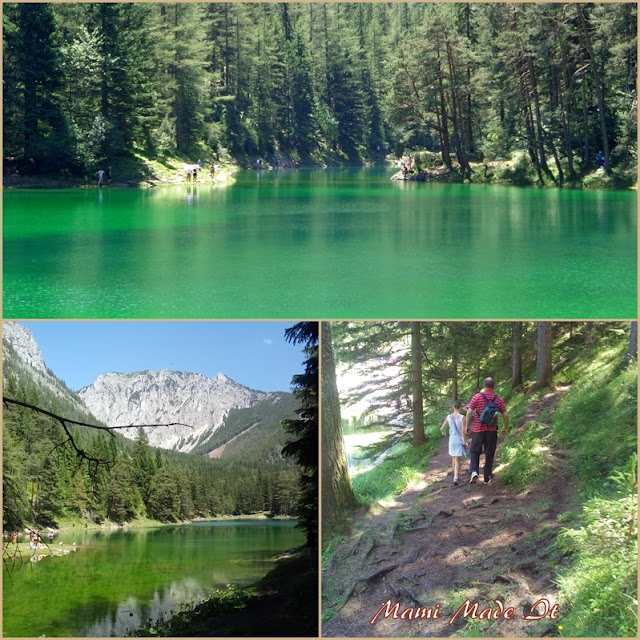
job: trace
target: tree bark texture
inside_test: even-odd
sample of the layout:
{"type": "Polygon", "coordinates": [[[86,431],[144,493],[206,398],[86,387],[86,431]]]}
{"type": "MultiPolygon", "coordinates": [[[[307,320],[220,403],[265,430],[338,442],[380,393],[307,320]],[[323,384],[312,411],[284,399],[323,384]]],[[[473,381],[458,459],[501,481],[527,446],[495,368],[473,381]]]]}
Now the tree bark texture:
{"type": "Polygon", "coordinates": [[[623,364],[627,365],[632,359],[637,358],[637,322],[633,321],[635,322],[631,322],[630,329],[629,346],[626,354],[623,360],[623,364]]]}
{"type": "Polygon", "coordinates": [[[513,343],[512,358],[512,389],[522,388],[522,322],[513,322],[512,325],[513,343]]]}
{"type": "Polygon", "coordinates": [[[543,388],[549,386],[552,381],[552,326],[551,322],[537,322],[537,355],[536,368],[537,388],[543,388]]]}
{"type": "Polygon", "coordinates": [[[420,328],[420,322],[411,322],[411,361],[413,404],[413,445],[418,446],[426,443],[424,428],[423,401],[422,367],[420,328]]]}
{"type": "Polygon", "coordinates": [[[322,322],[321,327],[321,451],[322,523],[325,525],[335,518],[345,509],[355,505],[355,500],[349,476],[345,451],[336,378],[334,354],[332,344],[330,323],[322,322]]]}

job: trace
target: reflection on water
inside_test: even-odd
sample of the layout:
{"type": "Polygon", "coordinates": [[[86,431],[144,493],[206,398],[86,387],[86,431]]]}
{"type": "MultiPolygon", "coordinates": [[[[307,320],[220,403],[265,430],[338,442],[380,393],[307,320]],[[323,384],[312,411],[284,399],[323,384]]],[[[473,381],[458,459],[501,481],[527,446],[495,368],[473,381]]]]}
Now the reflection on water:
{"type": "Polygon", "coordinates": [[[297,317],[370,318],[374,317],[515,318],[635,317],[637,296],[637,234],[635,193],[598,192],[471,185],[403,183],[399,189],[382,170],[334,169],[284,172],[240,173],[237,182],[225,190],[208,185],[103,191],[99,194],[83,191],[33,191],[4,193],[4,315],[10,317],[288,318],[297,317]],[[487,287],[501,292],[498,296],[485,295],[487,287]]]}
{"type": "Polygon", "coordinates": [[[188,578],[181,582],[172,583],[170,586],[157,589],[153,594],[150,601],[143,604],[136,597],[132,596],[119,603],[116,609],[105,616],[95,621],[86,631],[84,635],[88,637],[120,637],[125,636],[136,630],[144,623],[155,623],[168,620],[177,612],[186,608],[191,604],[199,604],[211,591],[202,587],[196,580],[188,578]]]}
{"type": "Polygon", "coordinates": [[[165,619],[174,612],[192,604],[197,604],[213,590],[229,584],[244,586],[254,583],[267,573],[280,553],[303,544],[304,537],[294,521],[234,521],[224,522],[200,522],[196,524],[143,529],[115,529],[100,531],[73,530],[61,532],[55,541],[65,548],[76,542],[77,553],[62,557],[49,557],[14,572],[9,581],[5,579],[3,593],[3,635],[12,637],[55,636],[121,636],[145,622],[165,619]],[[23,615],[28,602],[29,616],[23,615]]]}

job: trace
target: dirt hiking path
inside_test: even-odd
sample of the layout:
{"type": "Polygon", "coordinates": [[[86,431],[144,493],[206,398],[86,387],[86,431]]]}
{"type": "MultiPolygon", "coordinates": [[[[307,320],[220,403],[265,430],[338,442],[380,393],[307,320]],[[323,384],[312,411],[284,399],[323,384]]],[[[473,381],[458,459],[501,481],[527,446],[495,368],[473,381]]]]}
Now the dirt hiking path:
{"type": "MultiPolygon", "coordinates": [[[[535,602],[544,597],[553,605],[557,602],[551,546],[561,526],[556,517],[575,506],[576,487],[563,471],[563,452],[552,450],[548,461],[552,470],[541,482],[517,492],[501,483],[498,472],[489,486],[482,483],[482,455],[479,483],[471,485],[468,460],[464,461],[459,486],[454,486],[447,438],[442,438],[437,452],[431,460],[420,482],[409,487],[393,502],[371,509],[342,541],[323,569],[323,616],[335,615],[321,625],[324,637],[450,637],[468,624],[465,634],[499,637],[515,637],[557,635],[556,629],[562,618],[556,621],[547,616],[538,621],[525,620],[535,602]],[[493,599],[499,599],[507,607],[514,607],[513,619],[475,620],[460,613],[451,625],[449,620],[468,598],[479,603],[478,614],[487,607],[498,608],[493,599]],[[439,617],[424,618],[413,615],[418,607],[429,607],[435,610],[437,603],[439,617]],[[385,617],[385,603],[390,600],[391,606],[400,603],[396,616],[385,617]],[[410,607],[412,619],[399,616],[410,607]],[[383,610],[372,625],[371,621],[382,606],[383,610]]],[[[516,434],[530,421],[540,422],[540,414],[548,415],[569,387],[560,387],[533,403],[516,427],[516,434]]],[[[500,444],[493,468],[500,465],[500,444]]],[[[546,438],[550,440],[549,425],[545,425],[546,438]]]]}

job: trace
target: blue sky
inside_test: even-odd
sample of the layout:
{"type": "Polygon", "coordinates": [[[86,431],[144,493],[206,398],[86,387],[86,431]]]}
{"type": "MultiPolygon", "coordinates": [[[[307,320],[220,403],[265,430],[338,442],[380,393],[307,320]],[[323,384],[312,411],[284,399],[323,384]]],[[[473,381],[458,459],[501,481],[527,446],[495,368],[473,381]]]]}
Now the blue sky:
{"type": "Polygon", "coordinates": [[[111,372],[128,373],[147,369],[152,370],[168,369],[200,373],[208,377],[215,377],[220,371],[242,385],[262,391],[289,391],[292,376],[303,371],[302,364],[305,358],[301,345],[293,346],[284,339],[284,330],[295,323],[261,321],[253,322],[199,321],[187,322],[152,321],[32,321],[21,323],[31,331],[41,350],[46,365],[74,391],[92,383],[99,375],[111,372]]]}

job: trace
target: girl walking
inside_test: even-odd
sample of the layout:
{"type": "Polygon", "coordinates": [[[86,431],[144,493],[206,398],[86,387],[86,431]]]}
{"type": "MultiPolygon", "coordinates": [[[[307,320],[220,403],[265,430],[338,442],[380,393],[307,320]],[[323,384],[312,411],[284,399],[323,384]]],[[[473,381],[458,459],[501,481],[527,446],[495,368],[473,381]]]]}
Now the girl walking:
{"type": "Polygon", "coordinates": [[[445,436],[445,428],[449,426],[449,453],[452,457],[453,477],[454,486],[459,484],[460,458],[466,456],[465,441],[463,431],[464,418],[460,412],[462,405],[460,401],[456,400],[453,405],[453,412],[446,417],[441,427],[441,434],[445,436]]]}

